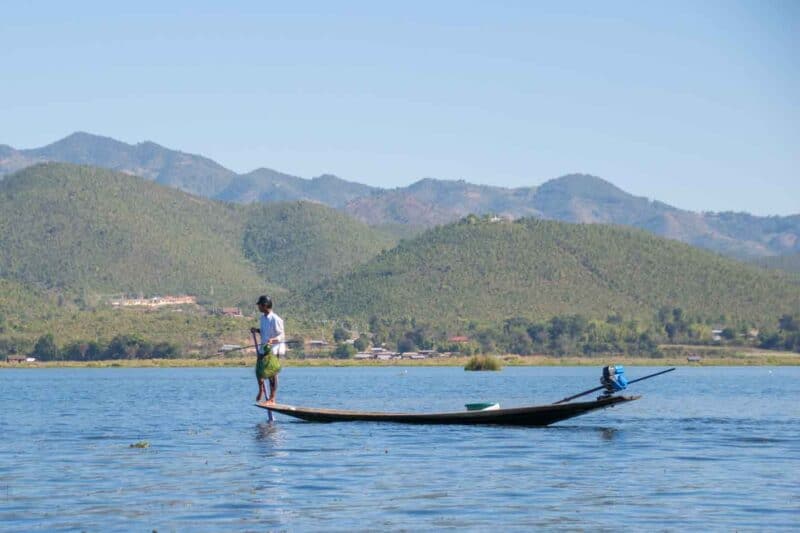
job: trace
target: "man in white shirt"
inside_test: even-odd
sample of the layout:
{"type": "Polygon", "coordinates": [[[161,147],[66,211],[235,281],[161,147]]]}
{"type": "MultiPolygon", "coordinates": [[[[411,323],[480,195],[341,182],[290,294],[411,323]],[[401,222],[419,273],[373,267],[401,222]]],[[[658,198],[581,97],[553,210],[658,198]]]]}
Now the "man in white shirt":
{"type": "MultiPolygon", "coordinates": [[[[259,382],[259,394],[256,401],[261,401],[262,395],[267,396],[264,384],[265,379],[269,379],[270,391],[265,403],[275,403],[275,398],[278,386],[278,374],[281,370],[279,359],[286,351],[284,325],[283,321],[272,309],[273,304],[270,297],[263,295],[258,298],[257,305],[262,314],[260,318],[260,329],[261,341],[256,368],[256,375],[259,382]]],[[[251,332],[256,333],[259,329],[251,328],[251,332]]]]}

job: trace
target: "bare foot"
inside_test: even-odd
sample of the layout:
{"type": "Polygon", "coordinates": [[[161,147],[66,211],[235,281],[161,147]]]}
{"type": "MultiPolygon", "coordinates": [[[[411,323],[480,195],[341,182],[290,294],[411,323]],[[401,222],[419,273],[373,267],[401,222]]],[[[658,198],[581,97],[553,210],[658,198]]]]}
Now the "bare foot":
{"type": "Polygon", "coordinates": [[[273,398],[269,398],[263,403],[271,405],[275,404],[275,399],[273,398]]]}
{"type": "Polygon", "coordinates": [[[256,399],[256,403],[258,403],[262,401],[262,396],[263,395],[259,394],[256,399]]]}

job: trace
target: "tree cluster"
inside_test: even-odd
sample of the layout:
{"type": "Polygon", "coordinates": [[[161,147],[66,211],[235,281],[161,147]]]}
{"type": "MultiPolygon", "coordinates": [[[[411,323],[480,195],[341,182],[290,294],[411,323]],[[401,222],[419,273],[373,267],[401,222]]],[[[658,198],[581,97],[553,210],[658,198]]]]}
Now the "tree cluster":
{"type": "Polygon", "coordinates": [[[125,359],[152,359],[175,358],[180,357],[181,353],[179,348],[174,344],[163,342],[153,343],[137,335],[119,335],[115,337],[107,344],[95,341],[73,342],[60,347],[56,343],[52,334],[45,334],[40,337],[35,344],[31,356],[43,361],[61,360],[66,361],[87,361],[125,359]]]}
{"type": "MultiPolygon", "coordinates": [[[[453,341],[454,332],[418,323],[414,318],[391,321],[373,316],[369,322],[370,334],[374,345],[384,345],[400,352],[435,349],[441,352],[455,352],[467,355],[486,353],[569,355],[591,356],[605,354],[620,354],[660,356],[659,344],[723,345],[740,345],[750,342],[747,337],[754,325],[743,322],[728,326],[725,315],[713,319],[687,316],[681,308],[662,308],[653,320],[644,322],[624,318],[618,314],[612,314],[603,319],[591,319],[579,314],[559,315],[544,321],[534,321],[521,317],[510,318],[498,325],[482,326],[472,323],[458,333],[469,340],[453,341]],[[713,324],[719,326],[721,334],[714,335],[713,324]]],[[[757,340],[760,348],[800,351],[800,317],[793,315],[783,315],[779,321],[777,329],[762,332],[757,340]]]]}
{"type": "Polygon", "coordinates": [[[779,320],[777,330],[766,331],[759,333],[759,347],[766,349],[794,351],[800,352],[800,315],[783,315],[779,320]]]}

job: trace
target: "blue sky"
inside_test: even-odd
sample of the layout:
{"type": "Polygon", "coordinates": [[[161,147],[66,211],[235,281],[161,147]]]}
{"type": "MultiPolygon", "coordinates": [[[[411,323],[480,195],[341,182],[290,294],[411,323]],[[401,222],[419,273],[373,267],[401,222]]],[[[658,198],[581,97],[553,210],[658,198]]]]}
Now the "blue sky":
{"type": "Polygon", "coordinates": [[[328,173],[380,187],[404,186],[425,176],[513,187],[534,185],[574,171],[597,175],[634,194],[654,198],[685,209],[749,211],[758,214],[800,214],[800,1],[736,2],[274,2],[140,2],[122,7],[110,2],[12,2],[4,5],[0,19],[0,49],[4,58],[0,83],[0,143],[24,149],[44,145],[80,129],[133,143],[144,140],[209,157],[240,173],[264,166],[305,177],[328,173]]]}

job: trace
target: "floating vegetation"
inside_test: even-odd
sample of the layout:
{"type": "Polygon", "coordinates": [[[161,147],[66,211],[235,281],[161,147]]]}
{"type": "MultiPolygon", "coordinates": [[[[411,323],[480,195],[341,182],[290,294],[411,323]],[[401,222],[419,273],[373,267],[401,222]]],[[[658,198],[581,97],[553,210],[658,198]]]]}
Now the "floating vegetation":
{"type": "Polygon", "coordinates": [[[130,445],[130,448],[149,448],[151,444],[147,441],[146,441],[143,440],[130,445]]]}
{"type": "Polygon", "coordinates": [[[464,369],[468,371],[498,371],[502,369],[502,363],[496,357],[488,355],[479,355],[471,357],[465,366],[464,369]]]}

